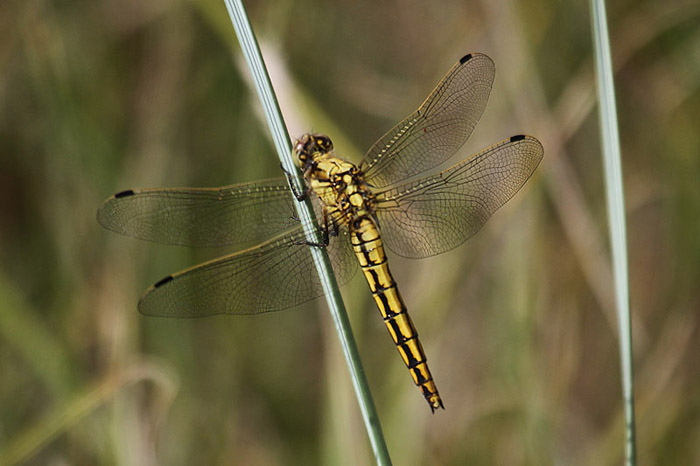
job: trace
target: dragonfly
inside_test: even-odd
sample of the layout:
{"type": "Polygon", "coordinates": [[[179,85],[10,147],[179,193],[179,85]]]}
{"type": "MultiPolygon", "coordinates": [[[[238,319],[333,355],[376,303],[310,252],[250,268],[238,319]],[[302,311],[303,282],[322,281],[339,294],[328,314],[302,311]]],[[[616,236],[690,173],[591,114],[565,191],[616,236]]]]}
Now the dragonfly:
{"type": "Polygon", "coordinates": [[[351,279],[359,265],[395,346],[432,412],[445,407],[427,363],[427,357],[388,264],[385,248],[402,257],[425,258],[449,251],[472,237],[499,208],[514,196],[529,179],[543,157],[544,149],[535,137],[524,135],[511,136],[440,172],[424,175],[453,156],[470,137],[486,106],[495,75],[495,64],[486,54],[474,53],[463,56],[443,77],[421,106],[374,143],[357,166],[336,156],[331,138],[320,134],[305,134],[293,143],[293,157],[304,178],[306,187],[298,193],[288,174],[279,178],[214,188],[164,188],[130,189],[114,194],[103,203],[98,212],[98,222],[107,229],[126,236],[159,243],[197,247],[232,247],[238,251],[167,276],[148,288],[137,304],[140,313],[149,316],[189,318],[222,314],[247,315],[288,309],[323,295],[310,249],[314,247],[326,247],[340,285],[351,279]],[[294,216],[294,204],[310,195],[321,222],[314,227],[320,242],[308,242],[302,223],[294,216]]]}

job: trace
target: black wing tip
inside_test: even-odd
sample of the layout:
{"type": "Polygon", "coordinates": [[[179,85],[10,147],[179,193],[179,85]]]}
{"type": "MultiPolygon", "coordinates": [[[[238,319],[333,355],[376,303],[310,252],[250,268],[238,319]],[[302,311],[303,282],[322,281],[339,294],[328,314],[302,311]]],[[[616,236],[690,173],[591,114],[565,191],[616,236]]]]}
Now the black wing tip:
{"type": "Polygon", "coordinates": [[[174,280],[174,275],[168,275],[155,283],[154,285],[150,286],[139,300],[137,307],[140,314],[151,317],[177,317],[162,313],[154,313],[149,310],[151,306],[147,306],[145,303],[151,294],[152,293],[159,288],[174,280]]]}
{"type": "Polygon", "coordinates": [[[530,146],[530,150],[534,150],[534,154],[539,154],[538,158],[541,160],[544,155],[544,148],[541,142],[536,138],[532,136],[526,135],[517,135],[512,137],[508,140],[512,143],[515,142],[526,141],[530,146]]]}
{"type": "Polygon", "coordinates": [[[168,276],[160,280],[153,285],[153,288],[156,289],[172,281],[175,278],[171,275],[168,275],[168,276]]]}
{"type": "Polygon", "coordinates": [[[464,56],[459,60],[460,65],[465,63],[473,58],[473,54],[468,54],[464,56]]]}
{"type": "Polygon", "coordinates": [[[135,195],[135,193],[133,190],[129,189],[130,190],[126,190],[116,193],[113,197],[116,199],[118,199],[127,197],[135,195]]]}
{"type": "Polygon", "coordinates": [[[471,53],[464,55],[459,61],[459,65],[463,65],[468,62],[475,59],[479,59],[481,61],[487,61],[493,63],[493,61],[488,55],[478,52],[473,52],[475,53],[471,53]]]}

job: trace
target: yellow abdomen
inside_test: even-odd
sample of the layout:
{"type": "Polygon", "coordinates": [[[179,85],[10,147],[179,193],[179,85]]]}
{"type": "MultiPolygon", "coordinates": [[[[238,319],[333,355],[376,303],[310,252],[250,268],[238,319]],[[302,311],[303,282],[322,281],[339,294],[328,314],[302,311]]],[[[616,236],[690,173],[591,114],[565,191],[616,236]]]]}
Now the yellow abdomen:
{"type": "Polygon", "coordinates": [[[444,408],[443,404],[429,370],[426,357],[414,326],[408,314],[396,284],[389,269],[378,229],[373,219],[369,216],[363,216],[353,221],[349,227],[353,248],[372,293],[374,299],[390,334],[415,383],[421,390],[433,412],[438,408],[444,408]]]}

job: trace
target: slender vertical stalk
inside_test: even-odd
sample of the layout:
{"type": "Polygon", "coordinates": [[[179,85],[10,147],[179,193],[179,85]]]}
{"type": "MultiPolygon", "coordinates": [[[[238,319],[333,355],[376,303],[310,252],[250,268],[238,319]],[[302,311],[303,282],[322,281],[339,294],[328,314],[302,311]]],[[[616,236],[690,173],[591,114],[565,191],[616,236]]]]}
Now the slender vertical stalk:
{"type": "MultiPolygon", "coordinates": [[[[375,407],[371,396],[352,331],[326,251],[320,248],[311,247],[310,251],[313,256],[326,298],[351,376],[354,388],[377,463],[383,465],[391,463],[375,407]]],[[[286,171],[294,174],[297,187],[304,186],[303,181],[292,160],[292,147],[284,121],[256,40],[241,0],[225,0],[226,5],[249,68],[253,76],[259,98],[260,98],[281,164],[286,171]]],[[[296,203],[298,216],[305,227],[305,232],[309,241],[318,243],[317,233],[313,227],[316,223],[310,201],[296,203]]]]}
{"type": "Polygon", "coordinates": [[[593,38],[595,50],[601,138],[604,160],[605,178],[610,240],[612,252],[614,281],[619,330],[623,396],[626,425],[625,460],[627,465],[636,465],[636,444],[633,375],[631,325],[629,303],[626,232],[620,149],[612,65],[604,0],[591,0],[593,38]]]}

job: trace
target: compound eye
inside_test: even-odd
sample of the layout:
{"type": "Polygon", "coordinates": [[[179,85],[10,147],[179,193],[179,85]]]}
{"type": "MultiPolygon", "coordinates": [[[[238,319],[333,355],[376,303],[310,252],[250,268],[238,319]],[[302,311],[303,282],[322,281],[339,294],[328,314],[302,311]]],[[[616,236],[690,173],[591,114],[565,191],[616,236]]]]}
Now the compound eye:
{"type": "Polygon", "coordinates": [[[317,147],[318,147],[324,151],[328,151],[332,150],[333,147],[330,138],[329,138],[325,136],[318,136],[316,139],[316,143],[317,147]]]}

